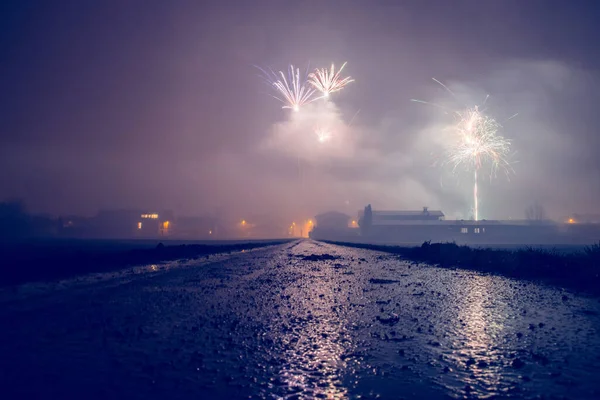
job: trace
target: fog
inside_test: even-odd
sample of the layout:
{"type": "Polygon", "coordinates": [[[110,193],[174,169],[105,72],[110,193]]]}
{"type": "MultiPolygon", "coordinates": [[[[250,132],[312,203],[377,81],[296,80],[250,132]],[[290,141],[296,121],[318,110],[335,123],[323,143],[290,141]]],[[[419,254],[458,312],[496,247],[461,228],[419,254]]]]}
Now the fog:
{"type": "Polygon", "coordinates": [[[526,17],[543,9],[542,4],[524,5],[507,1],[504,9],[490,4],[472,12],[473,25],[460,23],[471,2],[462,2],[454,9],[411,5],[370,7],[364,1],[318,6],[258,2],[254,7],[187,3],[134,5],[111,2],[94,5],[67,4],[15,10],[11,17],[12,40],[2,42],[7,63],[2,63],[0,174],[0,198],[23,198],[33,212],[92,215],[98,208],[130,208],[173,209],[177,214],[202,215],[217,211],[236,217],[268,213],[286,218],[306,217],[332,209],[353,214],[370,202],[375,209],[442,209],[448,217],[467,218],[471,215],[472,177],[466,173],[453,174],[439,162],[446,144],[444,131],[451,119],[437,108],[409,101],[415,98],[456,107],[458,101],[430,78],[442,80],[464,105],[479,105],[488,94],[487,112],[503,124],[500,134],[512,141],[514,173],[480,179],[480,215],[484,218],[524,218],[525,208],[537,200],[554,219],[575,212],[598,212],[600,162],[595,154],[600,147],[597,131],[599,90],[598,63],[583,42],[594,25],[585,19],[578,30],[560,19],[576,10],[546,10],[533,22],[526,17]],[[344,72],[357,80],[329,99],[312,102],[297,113],[282,108],[253,65],[285,70],[290,63],[302,69],[348,61],[344,72]],[[328,141],[320,142],[314,130],[321,127],[332,133],[328,141]]]}

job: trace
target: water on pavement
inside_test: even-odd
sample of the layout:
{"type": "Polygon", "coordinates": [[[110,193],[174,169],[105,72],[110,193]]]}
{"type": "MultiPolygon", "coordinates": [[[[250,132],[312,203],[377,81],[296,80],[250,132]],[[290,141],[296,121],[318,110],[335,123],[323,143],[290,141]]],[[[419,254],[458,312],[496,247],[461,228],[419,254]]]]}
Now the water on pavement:
{"type": "Polygon", "coordinates": [[[596,377],[600,364],[600,302],[593,298],[542,285],[464,271],[414,265],[389,254],[306,241],[183,263],[173,263],[78,279],[43,288],[28,286],[0,297],[0,316],[4,327],[0,332],[0,385],[9,398],[203,398],[207,399],[268,398],[383,398],[558,398],[591,399],[600,397],[600,383],[596,377]]]}

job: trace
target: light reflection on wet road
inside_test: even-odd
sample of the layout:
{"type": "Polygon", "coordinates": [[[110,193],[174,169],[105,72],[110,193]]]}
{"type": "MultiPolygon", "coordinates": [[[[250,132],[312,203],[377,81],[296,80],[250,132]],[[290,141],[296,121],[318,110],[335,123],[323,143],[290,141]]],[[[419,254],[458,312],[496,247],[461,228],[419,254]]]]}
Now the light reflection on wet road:
{"type": "Polygon", "coordinates": [[[184,264],[175,263],[138,269],[134,274],[115,274],[84,280],[11,300],[3,294],[0,311],[4,328],[0,333],[0,384],[11,398],[49,397],[114,398],[332,398],[534,398],[540,394],[550,398],[599,398],[600,383],[595,378],[600,366],[600,301],[548,287],[470,272],[412,265],[387,254],[306,241],[184,264]]]}

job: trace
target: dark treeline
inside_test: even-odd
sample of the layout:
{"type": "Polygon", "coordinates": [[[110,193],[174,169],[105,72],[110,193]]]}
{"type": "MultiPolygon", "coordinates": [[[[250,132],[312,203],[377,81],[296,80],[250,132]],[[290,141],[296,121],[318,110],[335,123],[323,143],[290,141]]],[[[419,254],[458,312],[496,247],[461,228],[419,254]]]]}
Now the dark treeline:
{"type": "Polygon", "coordinates": [[[454,243],[436,243],[426,242],[418,247],[405,247],[339,242],[328,242],[333,244],[380,251],[399,255],[406,260],[425,263],[447,268],[459,268],[501,275],[518,279],[537,280],[558,286],[600,294],[600,243],[585,248],[584,252],[572,254],[563,254],[556,251],[550,251],[532,248],[517,250],[503,250],[472,248],[467,246],[461,246],[454,243]]]}
{"type": "Polygon", "coordinates": [[[33,215],[28,212],[23,202],[19,200],[8,201],[0,202],[0,239],[13,238],[23,238],[41,236],[47,236],[55,233],[57,226],[57,221],[45,215],[33,215]]]}

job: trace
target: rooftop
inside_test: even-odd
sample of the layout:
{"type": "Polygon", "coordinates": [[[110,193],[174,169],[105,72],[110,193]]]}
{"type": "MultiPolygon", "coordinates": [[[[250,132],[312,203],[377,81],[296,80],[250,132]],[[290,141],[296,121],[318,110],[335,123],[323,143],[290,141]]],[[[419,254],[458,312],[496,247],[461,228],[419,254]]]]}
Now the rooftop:
{"type": "Polygon", "coordinates": [[[423,216],[421,215],[436,216],[443,217],[444,213],[439,210],[433,210],[411,211],[387,211],[372,211],[373,216],[423,216]]]}
{"type": "Polygon", "coordinates": [[[471,220],[378,220],[374,225],[402,225],[413,226],[418,225],[420,226],[424,225],[447,226],[481,226],[504,225],[502,226],[527,225],[537,226],[544,225],[553,225],[556,223],[552,221],[541,221],[537,223],[532,223],[532,221],[524,220],[481,220],[477,221],[471,220]]]}
{"type": "Polygon", "coordinates": [[[315,216],[316,219],[323,218],[334,217],[341,218],[345,218],[350,219],[351,217],[341,212],[334,211],[330,211],[328,212],[322,213],[318,215],[315,216]]]}

